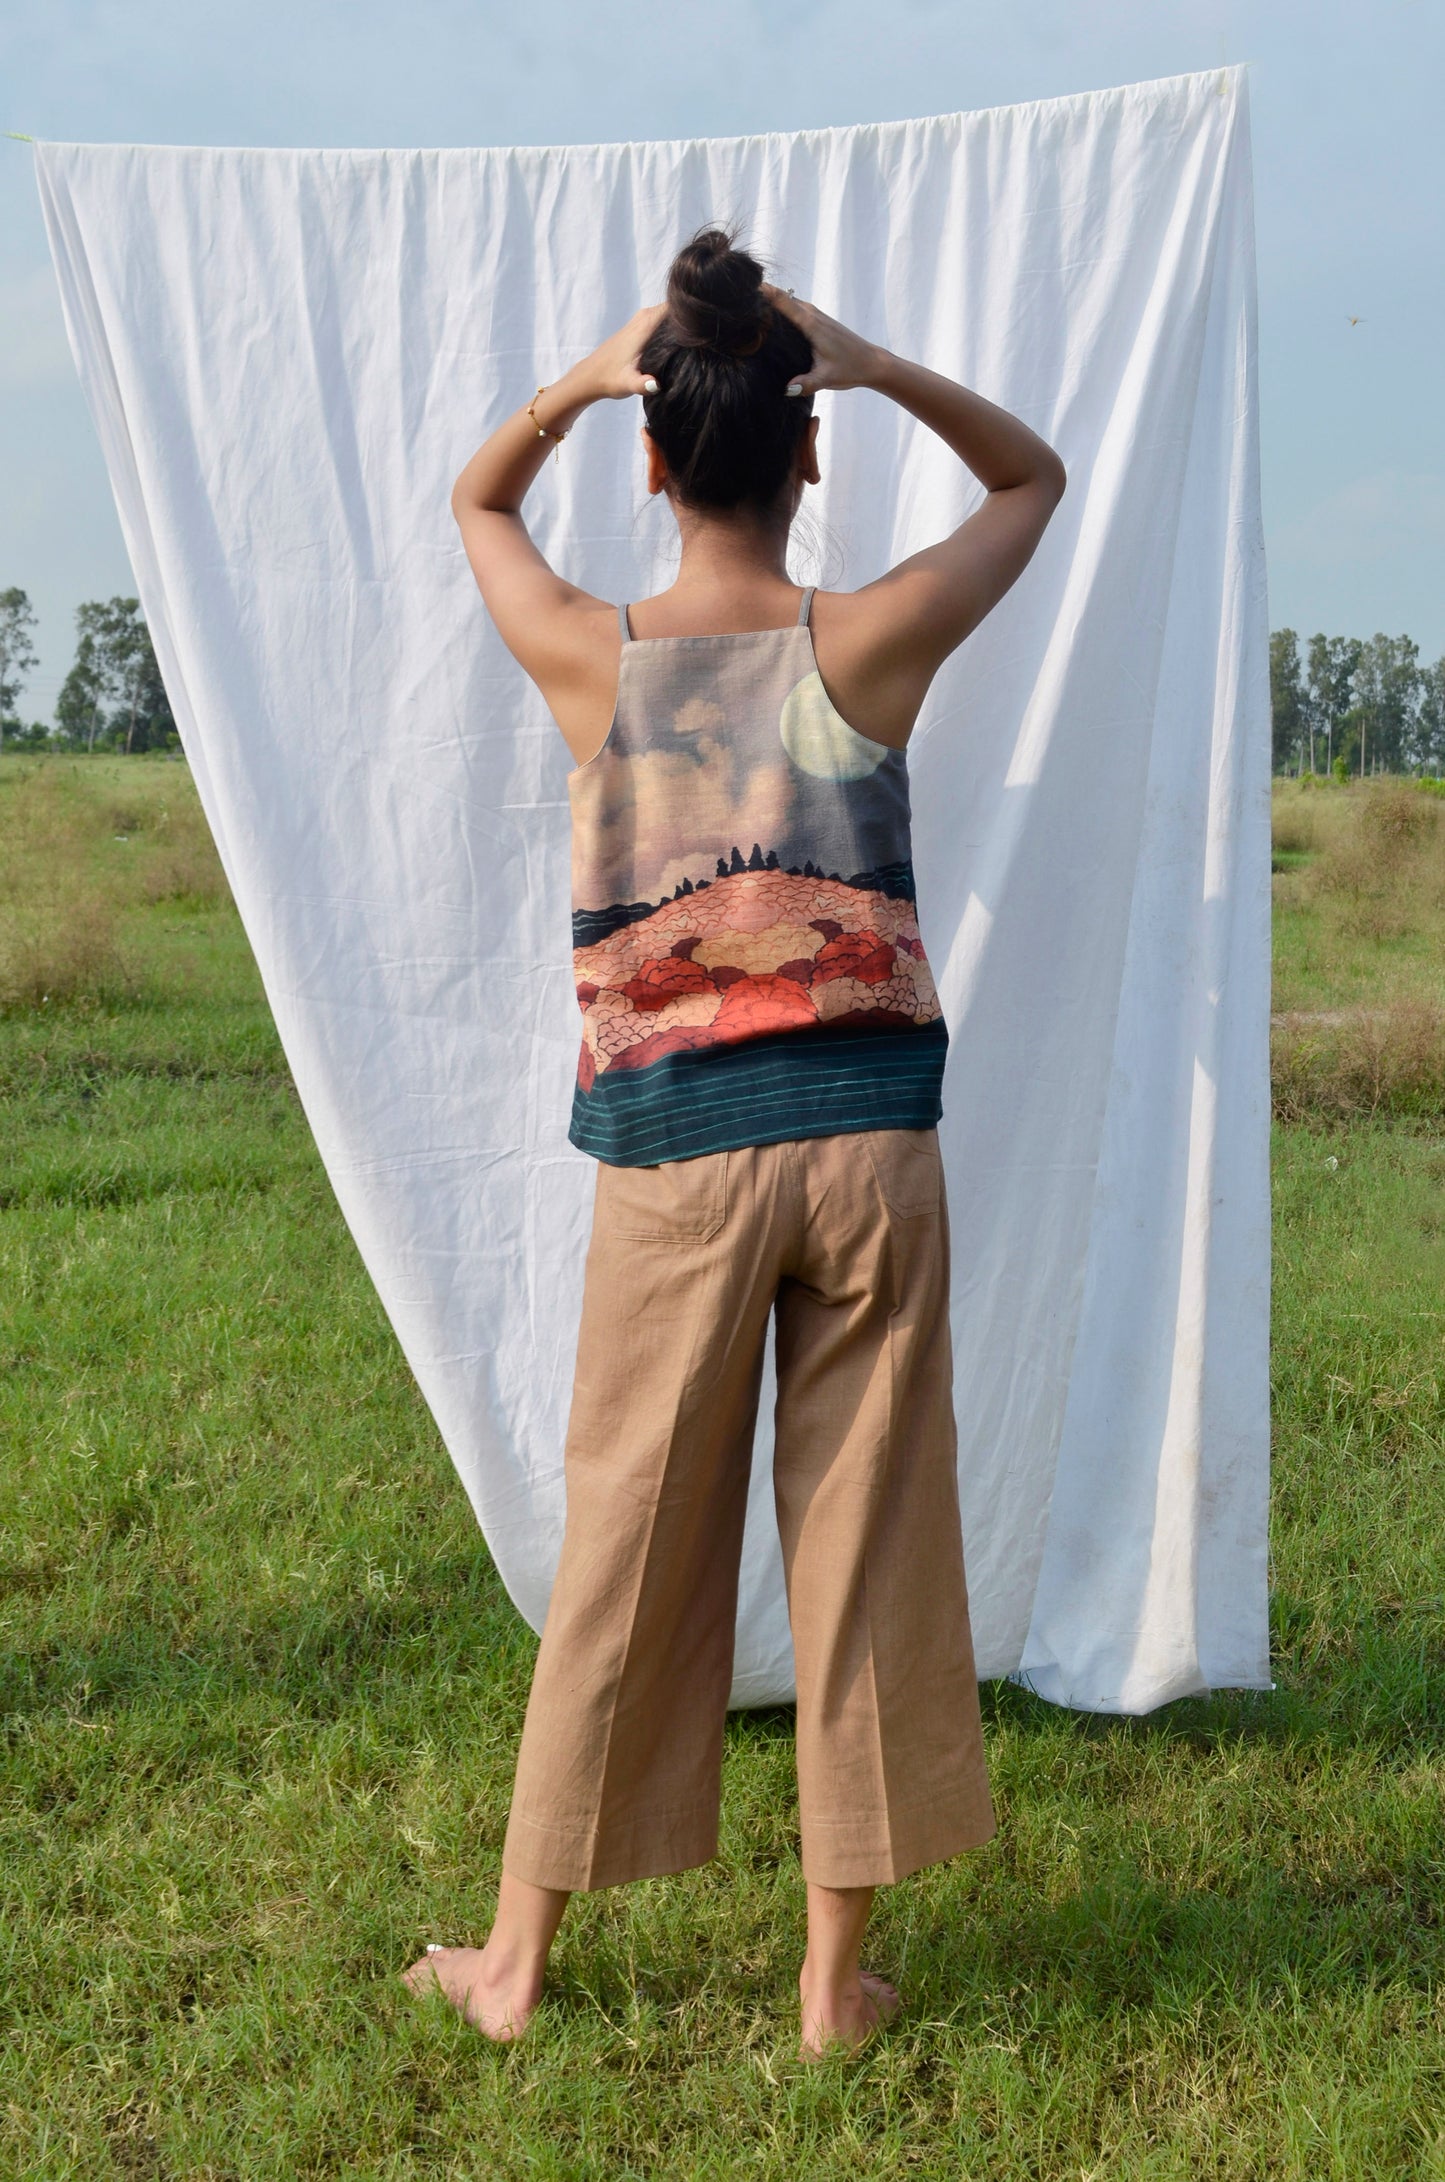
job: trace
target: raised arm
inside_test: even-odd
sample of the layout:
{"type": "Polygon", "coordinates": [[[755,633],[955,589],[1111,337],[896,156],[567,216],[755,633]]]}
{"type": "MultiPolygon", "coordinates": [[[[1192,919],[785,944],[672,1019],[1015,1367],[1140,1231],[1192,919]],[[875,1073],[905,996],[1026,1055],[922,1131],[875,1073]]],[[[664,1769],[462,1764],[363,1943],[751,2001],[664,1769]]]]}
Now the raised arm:
{"type": "Polygon", "coordinates": [[[604,604],[555,572],[531,539],[522,512],[524,499],[557,442],[538,431],[565,434],[588,407],[599,400],[624,398],[643,389],[635,361],[666,306],[644,306],[620,329],[538,395],[531,409],[521,404],[474,453],[452,485],[451,507],[483,600],[505,644],[533,678],[563,704],[571,681],[584,682],[592,653],[584,613],[604,604]]]}
{"type": "Polygon", "coordinates": [[[930,677],[1015,582],[1029,562],[1066,487],[1066,468],[1056,451],[1019,418],[957,382],[864,339],[814,307],[770,286],[767,293],[797,322],[814,346],[815,367],[796,382],[803,393],[864,385],[891,397],[935,431],[987,489],[985,503],[944,539],[913,554],[854,595],[857,604],[874,598],[880,609],[880,629],[891,626],[930,677]]]}

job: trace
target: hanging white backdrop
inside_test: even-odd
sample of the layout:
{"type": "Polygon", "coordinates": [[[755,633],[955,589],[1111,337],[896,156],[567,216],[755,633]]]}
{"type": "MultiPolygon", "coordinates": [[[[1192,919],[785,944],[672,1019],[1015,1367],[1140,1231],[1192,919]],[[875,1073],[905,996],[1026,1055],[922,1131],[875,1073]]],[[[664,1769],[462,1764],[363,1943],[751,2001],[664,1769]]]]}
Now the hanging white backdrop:
{"type": "MultiPolygon", "coordinates": [[[[446,151],[315,151],[37,143],[36,172],[70,338],[181,737],[336,1196],[520,1612],[540,1628],[562,1538],[562,1455],[596,1165],[565,1139],[581,1024],[571,986],[567,746],[485,615],[448,506],[452,481],[482,437],[662,290],[672,252],[702,221],[736,215],[771,276],[872,337],[1003,402],[1061,450],[1071,483],[1034,563],[936,679],[909,747],[920,920],[952,1037],[940,1129],[951,1209],[961,1494],[979,1674],[1018,1673],[1056,1702],[1133,1713],[1209,1686],[1267,1686],[1269,760],[1266,602],[1258,484],[1255,295],[1247,76],[1233,68],[978,113],[723,139],[446,151]]],[[[793,577],[851,590],[961,522],[982,489],[937,437],[871,390],[819,396],[821,470],[795,537],[793,577]]],[[[609,600],[642,598],[672,580],[676,529],[643,489],[638,403],[591,409],[532,487],[524,514],[541,551],[570,579],[609,600]]],[[[793,1664],[771,1498],[770,1343],[744,1553],[733,1704],[790,1698],[793,1664]]]]}

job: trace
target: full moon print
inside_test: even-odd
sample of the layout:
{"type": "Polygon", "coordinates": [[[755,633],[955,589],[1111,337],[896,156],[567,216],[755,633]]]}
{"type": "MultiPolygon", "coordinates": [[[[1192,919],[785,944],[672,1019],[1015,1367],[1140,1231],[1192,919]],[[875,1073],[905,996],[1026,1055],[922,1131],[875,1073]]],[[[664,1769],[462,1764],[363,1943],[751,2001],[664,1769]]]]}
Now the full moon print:
{"type": "Polygon", "coordinates": [[[871,774],[888,754],[887,747],[867,740],[850,727],[835,710],[816,670],[797,683],[789,692],[782,707],[779,724],[782,743],[790,758],[801,770],[819,778],[834,780],[856,780],[871,774]]]}

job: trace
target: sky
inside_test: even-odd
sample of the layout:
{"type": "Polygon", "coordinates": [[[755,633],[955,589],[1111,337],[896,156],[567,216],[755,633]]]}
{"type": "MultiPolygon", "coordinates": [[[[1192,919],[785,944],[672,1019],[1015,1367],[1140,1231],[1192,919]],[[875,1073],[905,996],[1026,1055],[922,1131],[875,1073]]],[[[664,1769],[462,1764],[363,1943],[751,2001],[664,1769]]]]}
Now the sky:
{"type": "MultiPolygon", "coordinates": [[[[1272,629],[1414,636],[1425,662],[1445,654],[1445,138],[1437,113],[1445,66],[1445,13],[1435,0],[1096,0],[1085,10],[1074,0],[894,0],[886,17],[871,0],[716,1],[627,9],[556,0],[501,6],[486,0],[251,0],[219,7],[210,0],[0,0],[0,127],[55,141],[352,148],[546,145],[743,134],[905,119],[1064,95],[1235,63],[1249,64],[1259,288],[1262,491],[1272,629]]],[[[101,455],[64,332],[28,145],[0,137],[0,589],[21,586],[37,612],[40,662],[20,696],[21,718],[48,718],[73,656],[78,603],[136,591],[101,455]]]]}

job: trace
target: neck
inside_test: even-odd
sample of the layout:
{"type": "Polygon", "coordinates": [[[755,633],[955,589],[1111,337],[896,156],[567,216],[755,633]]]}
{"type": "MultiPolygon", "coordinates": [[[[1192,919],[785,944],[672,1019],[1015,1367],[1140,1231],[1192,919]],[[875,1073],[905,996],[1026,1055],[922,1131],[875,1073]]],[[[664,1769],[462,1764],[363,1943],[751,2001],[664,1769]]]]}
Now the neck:
{"type": "Polygon", "coordinates": [[[791,522],[783,516],[702,517],[684,509],[678,515],[682,562],[672,590],[674,594],[716,593],[724,589],[746,592],[748,588],[791,583],[786,564],[791,522]]]}

